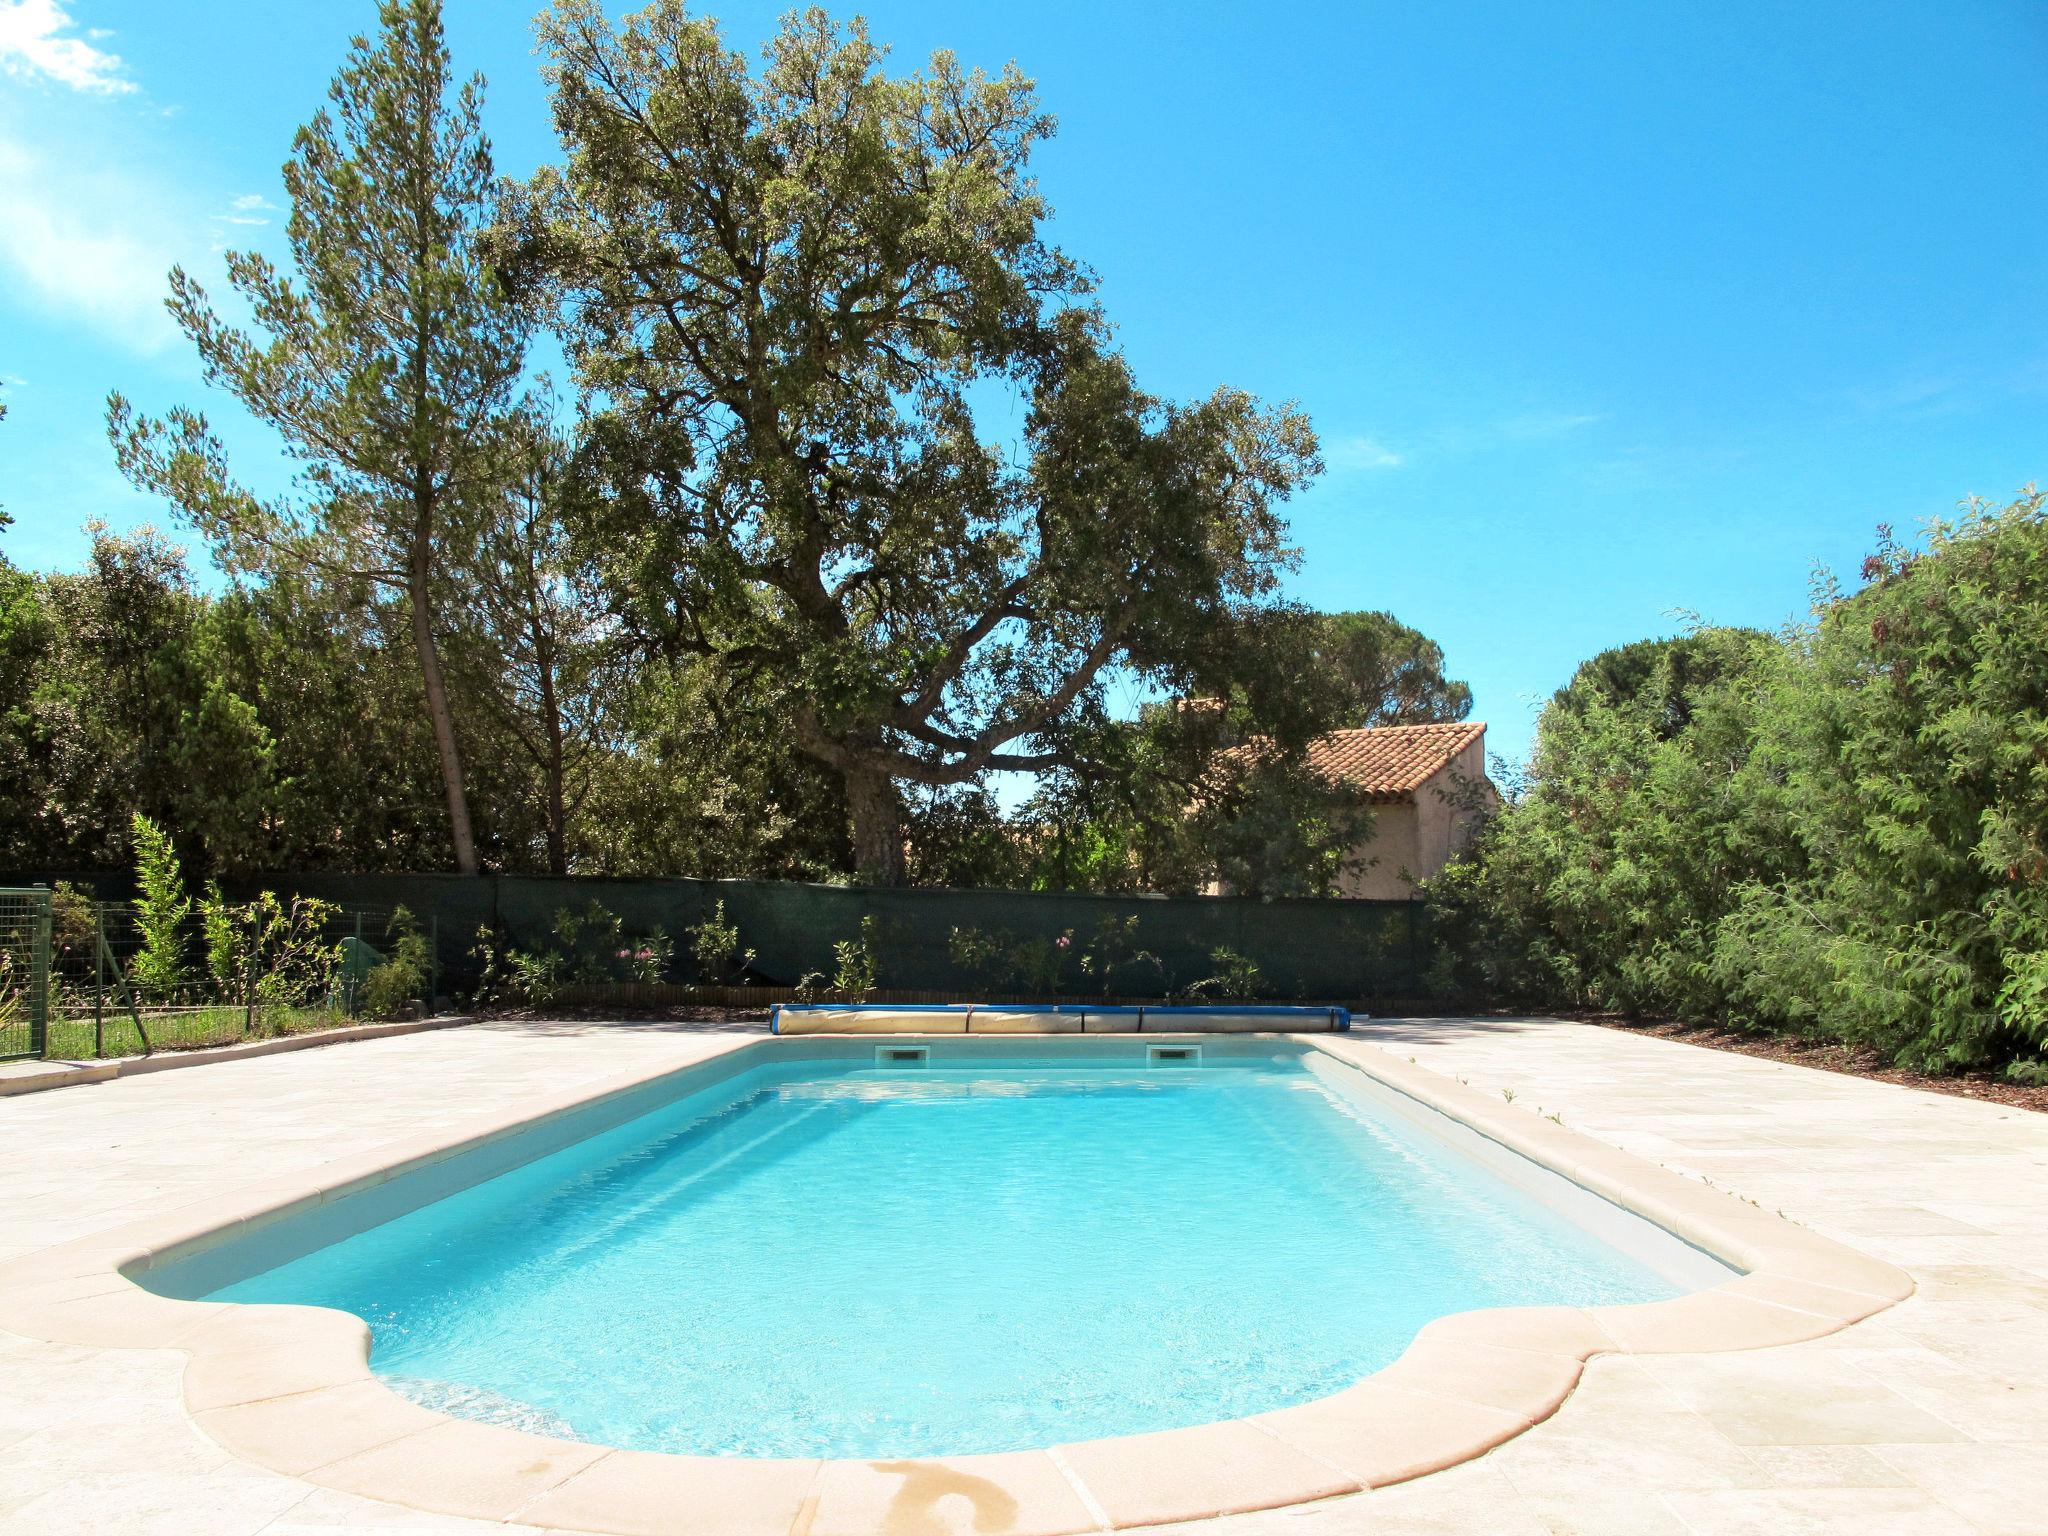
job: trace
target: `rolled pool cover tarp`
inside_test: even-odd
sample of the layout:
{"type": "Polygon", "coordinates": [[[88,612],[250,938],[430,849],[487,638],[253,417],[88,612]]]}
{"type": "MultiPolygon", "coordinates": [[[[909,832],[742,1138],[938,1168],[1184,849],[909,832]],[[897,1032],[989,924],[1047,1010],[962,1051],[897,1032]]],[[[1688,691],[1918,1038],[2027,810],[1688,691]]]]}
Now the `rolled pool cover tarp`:
{"type": "Polygon", "coordinates": [[[778,1004],[771,1010],[771,1030],[778,1034],[982,1034],[1344,1032],[1350,1027],[1351,1011],[1337,1006],[1265,1005],[1173,1005],[1147,1006],[921,1004],[778,1004]]]}

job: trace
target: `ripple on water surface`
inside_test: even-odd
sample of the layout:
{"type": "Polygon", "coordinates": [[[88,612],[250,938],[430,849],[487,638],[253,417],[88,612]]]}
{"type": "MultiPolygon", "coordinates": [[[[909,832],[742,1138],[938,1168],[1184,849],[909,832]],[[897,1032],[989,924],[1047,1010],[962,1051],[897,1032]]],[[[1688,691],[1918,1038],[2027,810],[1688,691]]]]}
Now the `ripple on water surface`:
{"type": "Polygon", "coordinates": [[[361,1314],[374,1330],[373,1368],[416,1400],[449,1412],[629,1448],[713,1454],[882,1457],[998,1451],[1238,1417],[1326,1395],[1393,1360],[1429,1318],[1478,1306],[1636,1302],[1673,1294],[1665,1280],[1408,1128],[1387,1122],[1288,1058],[1167,1069],[1039,1064],[880,1071],[814,1063],[761,1069],[705,1094],[227,1289],[223,1298],[324,1304],[361,1314]]]}

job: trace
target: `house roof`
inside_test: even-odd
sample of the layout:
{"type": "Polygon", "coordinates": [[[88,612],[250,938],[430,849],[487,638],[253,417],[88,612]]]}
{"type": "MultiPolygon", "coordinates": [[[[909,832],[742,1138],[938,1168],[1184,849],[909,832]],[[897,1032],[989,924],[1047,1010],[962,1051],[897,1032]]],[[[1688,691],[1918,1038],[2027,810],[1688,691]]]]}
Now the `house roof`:
{"type": "Polygon", "coordinates": [[[1469,746],[1483,738],[1486,727],[1482,721],[1338,730],[1316,739],[1308,748],[1307,763],[1326,777],[1356,785],[1374,799],[1394,801],[1409,797],[1469,746]]]}

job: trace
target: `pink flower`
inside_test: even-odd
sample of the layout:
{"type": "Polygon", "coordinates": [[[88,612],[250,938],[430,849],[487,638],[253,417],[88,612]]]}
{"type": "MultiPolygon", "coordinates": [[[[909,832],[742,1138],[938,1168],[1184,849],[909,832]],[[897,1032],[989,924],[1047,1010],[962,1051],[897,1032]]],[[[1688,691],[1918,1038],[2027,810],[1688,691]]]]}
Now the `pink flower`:
{"type": "Polygon", "coordinates": [[[654,958],[654,952],[650,949],[643,948],[636,952],[636,958],[641,961],[647,961],[654,958]]]}
{"type": "Polygon", "coordinates": [[[622,949],[616,952],[616,958],[625,959],[631,958],[631,951],[626,949],[622,949]]]}
{"type": "Polygon", "coordinates": [[[1065,949],[1070,946],[1071,941],[1070,937],[1062,935],[1056,942],[1058,948],[1065,949]]]}

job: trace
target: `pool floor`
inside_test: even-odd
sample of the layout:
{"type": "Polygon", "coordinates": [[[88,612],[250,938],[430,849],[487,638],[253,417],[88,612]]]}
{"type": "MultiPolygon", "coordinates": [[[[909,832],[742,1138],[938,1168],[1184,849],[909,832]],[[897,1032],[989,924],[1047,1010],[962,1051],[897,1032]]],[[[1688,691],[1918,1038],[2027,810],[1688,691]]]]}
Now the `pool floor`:
{"type": "Polygon", "coordinates": [[[1394,1360],[1429,1319],[1470,1308],[1539,1303],[1592,1305],[1665,1299],[1673,1283],[1281,1051],[1185,1067],[1025,1058],[890,1068],[806,1060],[760,1067],[582,1143],[214,1293],[221,1300],[314,1303],[360,1314],[374,1331],[373,1369],[405,1394],[445,1411],[630,1449],[747,1456],[901,1457],[1002,1451],[1236,1418],[1328,1395],[1394,1360]]]}

